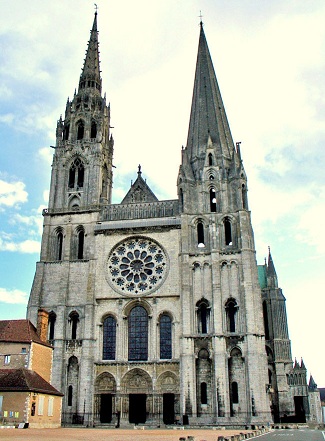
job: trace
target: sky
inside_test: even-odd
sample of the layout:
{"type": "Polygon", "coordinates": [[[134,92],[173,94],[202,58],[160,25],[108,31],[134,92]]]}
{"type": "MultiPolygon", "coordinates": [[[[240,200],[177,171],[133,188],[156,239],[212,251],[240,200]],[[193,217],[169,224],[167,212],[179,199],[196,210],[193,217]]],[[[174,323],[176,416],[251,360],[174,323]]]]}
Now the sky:
{"type": "MultiPolygon", "coordinates": [[[[241,143],[241,150],[248,181],[248,201],[252,216],[258,264],[262,264],[270,246],[280,285],[287,300],[287,312],[293,357],[303,360],[319,387],[325,387],[325,352],[322,347],[325,288],[325,186],[325,4],[323,0],[176,0],[97,0],[98,22],[103,88],[111,105],[111,122],[114,141],[114,175],[113,202],[120,202],[137,176],[138,163],[142,166],[142,175],[159,199],[176,199],[176,180],[181,158],[181,147],[186,144],[198,42],[200,13],[234,140],[241,143]]],[[[42,226],[42,211],[47,205],[56,122],[64,112],[67,98],[72,97],[80,75],[94,14],[94,2],[87,0],[0,0],[0,320],[25,318],[27,302],[39,255],[42,226]]]]}

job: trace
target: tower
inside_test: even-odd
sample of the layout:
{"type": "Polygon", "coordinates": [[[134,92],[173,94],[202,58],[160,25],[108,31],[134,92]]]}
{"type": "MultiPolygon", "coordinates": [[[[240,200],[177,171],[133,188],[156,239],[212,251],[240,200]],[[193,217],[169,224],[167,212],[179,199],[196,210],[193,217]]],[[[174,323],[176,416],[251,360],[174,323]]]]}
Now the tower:
{"type": "Polygon", "coordinates": [[[246,419],[268,420],[269,408],[265,387],[267,382],[266,375],[264,331],[253,234],[247,200],[247,181],[240,153],[240,142],[234,145],[203,28],[201,22],[199,43],[187,144],[182,153],[182,161],[178,177],[178,191],[181,210],[181,234],[179,263],[181,268],[181,311],[182,317],[181,362],[183,394],[191,405],[186,408],[186,413],[195,413],[197,417],[208,418],[216,411],[219,418],[233,418],[237,421],[246,419]],[[190,388],[193,383],[197,388],[190,388]]]}
{"type": "MultiPolygon", "coordinates": [[[[234,144],[203,28],[201,23],[187,142],[181,153],[181,163],[177,179],[177,200],[159,200],[143,177],[144,173],[139,165],[136,179],[120,203],[111,204],[113,140],[110,130],[110,108],[103,97],[99,63],[97,19],[95,15],[78,89],[72,100],[68,99],[64,117],[58,120],[53,159],[49,206],[44,212],[44,227],[40,260],[37,266],[28,306],[28,318],[35,324],[40,307],[49,314],[48,339],[54,346],[53,385],[65,394],[62,417],[65,423],[99,424],[172,424],[176,421],[184,423],[240,426],[264,424],[271,421],[271,405],[274,415],[294,414],[298,388],[290,387],[295,375],[305,370],[304,366],[292,366],[284,297],[279,287],[271,254],[266,265],[259,267],[256,262],[254,238],[247,196],[247,179],[238,143],[234,144]]],[[[305,401],[297,398],[297,406],[305,401]]]]}

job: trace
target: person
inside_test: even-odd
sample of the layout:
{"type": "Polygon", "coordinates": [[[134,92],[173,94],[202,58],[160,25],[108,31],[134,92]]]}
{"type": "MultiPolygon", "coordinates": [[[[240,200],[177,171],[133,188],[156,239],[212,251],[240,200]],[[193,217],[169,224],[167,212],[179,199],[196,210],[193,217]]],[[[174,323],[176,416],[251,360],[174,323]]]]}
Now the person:
{"type": "Polygon", "coordinates": [[[117,411],[116,414],[117,419],[116,426],[114,427],[119,428],[120,426],[120,411],[117,411]]]}

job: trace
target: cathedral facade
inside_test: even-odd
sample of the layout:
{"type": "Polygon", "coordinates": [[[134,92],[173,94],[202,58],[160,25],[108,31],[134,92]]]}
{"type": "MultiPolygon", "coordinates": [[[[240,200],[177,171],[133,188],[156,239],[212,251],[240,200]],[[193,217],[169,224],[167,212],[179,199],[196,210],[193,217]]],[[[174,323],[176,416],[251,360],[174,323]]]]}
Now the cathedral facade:
{"type": "Polygon", "coordinates": [[[28,304],[27,316],[36,325],[40,309],[48,314],[48,338],[54,347],[52,384],[64,394],[63,422],[85,424],[168,424],[261,425],[295,415],[298,407],[309,416],[306,380],[297,393],[304,396],[295,407],[293,385],[294,379],[284,297],[278,286],[271,255],[267,264],[258,268],[247,194],[247,180],[238,144],[234,145],[203,28],[201,23],[192,103],[187,143],[183,149],[177,182],[177,199],[160,201],[143,178],[140,165],[136,179],[120,204],[112,204],[112,164],[114,143],[110,125],[110,107],[103,96],[99,62],[97,19],[96,12],[77,93],[66,104],[65,115],[57,123],[48,209],[43,211],[44,223],[41,252],[28,304]]]}

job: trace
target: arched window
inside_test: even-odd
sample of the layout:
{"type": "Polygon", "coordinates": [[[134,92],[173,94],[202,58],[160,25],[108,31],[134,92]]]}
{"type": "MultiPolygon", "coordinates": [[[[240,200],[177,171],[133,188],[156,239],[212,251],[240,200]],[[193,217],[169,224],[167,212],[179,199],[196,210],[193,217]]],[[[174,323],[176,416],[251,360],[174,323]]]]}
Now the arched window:
{"type": "Polygon", "coordinates": [[[62,230],[58,230],[56,236],[55,240],[56,240],[55,259],[56,260],[60,261],[62,260],[63,244],[63,234],[62,230]]]}
{"type": "Polygon", "coordinates": [[[82,140],[84,136],[84,125],[83,121],[80,120],[77,124],[77,140],[82,140]]]}
{"type": "Polygon", "coordinates": [[[217,211],[217,207],[216,192],[215,188],[211,188],[210,191],[210,210],[211,212],[215,212],[217,211]]]}
{"type": "Polygon", "coordinates": [[[211,166],[213,165],[213,158],[212,153],[209,153],[208,156],[208,165],[211,166]]]}
{"type": "Polygon", "coordinates": [[[200,220],[197,224],[197,241],[198,247],[202,248],[205,247],[204,232],[204,226],[202,222],[200,220]]]}
{"type": "Polygon", "coordinates": [[[131,361],[144,360],[144,361],[148,359],[148,315],[146,310],[141,306],[135,306],[131,311],[129,315],[128,326],[128,359],[131,361]]]}
{"type": "Polygon", "coordinates": [[[200,393],[201,391],[201,404],[207,404],[207,384],[206,382],[202,382],[200,386],[201,390],[200,393]]]}
{"type": "Polygon", "coordinates": [[[264,323],[265,335],[265,339],[268,340],[270,339],[269,330],[268,314],[267,310],[267,306],[266,301],[263,301],[263,315],[264,323]]]}
{"type": "Polygon", "coordinates": [[[72,355],[69,359],[68,363],[67,372],[67,395],[66,393],[68,407],[69,406],[75,408],[72,410],[76,411],[77,401],[76,391],[78,390],[79,376],[79,366],[77,357],[73,356],[72,355]]]}
{"type": "Polygon", "coordinates": [[[197,305],[198,328],[198,332],[204,334],[208,333],[208,326],[209,310],[208,306],[209,306],[208,302],[205,300],[201,300],[197,305]]]}
{"type": "Polygon", "coordinates": [[[95,121],[92,121],[91,126],[91,139],[92,139],[96,138],[97,134],[97,125],[95,121]]]}
{"type": "Polygon", "coordinates": [[[242,206],[245,210],[246,209],[248,208],[247,199],[247,193],[245,184],[242,184],[242,206]]]}
{"type": "Polygon", "coordinates": [[[50,340],[54,340],[55,336],[55,329],[56,315],[53,311],[49,313],[48,324],[48,332],[49,330],[48,339],[50,340]]]}
{"type": "Polygon", "coordinates": [[[160,325],[160,359],[171,359],[172,357],[172,322],[170,316],[167,314],[163,314],[160,318],[159,327],[160,325]]]}
{"type": "Polygon", "coordinates": [[[81,158],[76,158],[71,165],[69,170],[69,174],[68,187],[72,189],[78,189],[83,187],[84,181],[84,167],[83,162],[79,159],[81,158]]]}
{"type": "Polygon", "coordinates": [[[84,239],[85,233],[83,229],[81,229],[78,231],[77,238],[77,258],[79,259],[83,259],[84,255],[84,239]]]}
{"type": "Polygon", "coordinates": [[[236,332],[236,322],[235,317],[238,309],[236,300],[234,299],[229,299],[226,304],[227,327],[227,332],[236,332]]]}
{"type": "Polygon", "coordinates": [[[76,311],[72,311],[69,316],[69,320],[71,323],[71,339],[74,340],[77,338],[77,330],[79,319],[79,315],[76,311]]]}
{"type": "Polygon", "coordinates": [[[63,140],[67,140],[69,139],[69,135],[70,125],[67,123],[65,123],[64,127],[63,136],[63,140]]]}
{"type": "Polygon", "coordinates": [[[229,218],[227,216],[224,220],[224,226],[225,240],[225,244],[227,245],[231,245],[233,244],[232,237],[232,233],[231,222],[229,218]]]}
{"type": "Polygon", "coordinates": [[[179,195],[180,197],[180,204],[181,212],[183,212],[184,206],[184,194],[182,189],[181,187],[179,195]]]}
{"type": "Polygon", "coordinates": [[[114,317],[110,316],[109,316],[104,320],[103,325],[103,360],[115,360],[116,354],[116,321],[114,317]]]}

